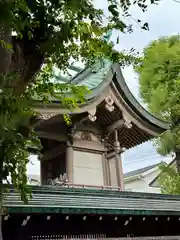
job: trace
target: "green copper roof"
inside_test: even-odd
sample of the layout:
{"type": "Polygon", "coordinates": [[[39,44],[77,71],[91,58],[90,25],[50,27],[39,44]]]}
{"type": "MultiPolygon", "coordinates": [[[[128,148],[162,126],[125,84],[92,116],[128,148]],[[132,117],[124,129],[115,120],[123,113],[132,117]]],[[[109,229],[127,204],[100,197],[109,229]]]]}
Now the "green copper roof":
{"type": "MultiPolygon", "coordinates": [[[[151,127],[156,129],[158,133],[160,133],[170,128],[170,123],[169,123],[157,118],[151,114],[145,109],[141,105],[133,95],[128,87],[121,71],[120,64],[114,64],[107,59],[102,60],[97,60],[92,66],[86,67],[83,71],[79,71],[80,69],[75,67],[71,67],[76,74],[69,78],[68,82],[77,85],[85,86],[91,91],[85,95],[85,101],[79,104],[80,108],[84,106],[89,105],[98,98],[99,95],[105,91],[110,84],[113,83],[111,86],[112,88],[117,89],[119,95],[117,98],[120,104],[125,104],[127,111],[131,111],[132,115],[140,119],[140,121],[144,121],[146,126],[146,123],[150,123],[151,127]]],[[[60,101],[56,98],[51,98],[51,104],[55,104],[60,101]]],[[[39,103],[38,99],[36,99],[36,103],[40,104],[39,103]]]]}
{"type": "Polygon", "coordinates": [[[93,213],[116,214],[135,214],[176,215],[180,216],[180,197],[156,194],[133,193],[108,190],[82,189],[59,187],[45,186],[47,187],[33,187],[32,194],[32,198],[28,204],[23,204],[18,193],[17,193],[12,190],[4,195],[4,205],[9,212],[22,212],[24,211],[33,213],[34,212],[41,212],[52,213],[60,212],[67,213],[65,212],[80,213],[80,212],[87,213],[93,213]]]}
{"type": "MultiPolygon", "coordinates": [[[[97,60],[95,63],[88,67],[86,67],[82,70],[79,68],[72,66],[69,67],[68,71],[72,77],[68,76],[62,76],[60,72],[61,71],[57,71],[56,81],[64,83],[70,83],[79,86],[83,86],[87,87],[88,90],[91,90],[85,96],[86,101],[93,99],[93,98],[98,96],[99,93],[103,91],[105,87],[109,84],[112,79],[108,79],[107,76],[111,69],[112,63],[112,62],[107,59],[103,59],[105,60],[97,60]]],[[[53,102],[58,102],[57,98],[52,97],[51,100],[53,102]]],[[[35,97],[36,101],[39,101],[38,97],[39,96],[35,97]]]]}
{"type": "Polygon", "coordinates": [[[112,62],[106,59],[102,60],[100,60],[96,61],[93,65],[85,68],[83,70],[77,67],[73,66],[69,66],[69,67],[68,71],[71,76],[63,76],[59,74],[58,73],[56,79],[63,82],[68,82],[77,85],[81,85],[85,86],[90,90],[91,90],[97,87],[105,78],[112,64],[112,62]]]}
{"type": "Polygon", "coordinates": [[[109,71],[112,64],[113,63],[108,60],[103,60],[101,61],[97,61],[97,63],[93,65],[90,69],[90,71],[88,75],[82,78],[79,78],[77,77],[72,80],[72,83],[85,86],[89,89],[92,90],[94,89],[104,81],[109,71]]]}

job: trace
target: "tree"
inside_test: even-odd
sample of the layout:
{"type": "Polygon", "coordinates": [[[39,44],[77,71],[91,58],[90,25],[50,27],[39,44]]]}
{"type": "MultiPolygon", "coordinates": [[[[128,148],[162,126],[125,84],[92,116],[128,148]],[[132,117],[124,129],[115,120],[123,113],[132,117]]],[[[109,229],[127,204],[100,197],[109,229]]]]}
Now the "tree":
{"type": "Polygon", "coordinates": [[[180,37],[178,34],[177,36],[163,37],[151,43],[144,49],[142,58],[140,62],[136,68],[136,72],[139,74],[140,92],[142,98],[147,105],[150,111],[160,118],[170,122],[171,126],[169,130],[161,134],[160,138],[155,141],[158,147],[158,152],[164,155],[174,152],[179,153],[178,149],[180,149],[180,37]]]}
{"type": "MultiPolygon", "coordinates": [[[[3,187],[3,182],[10,176],[13,184],[20,192],[23,200],[27,199],[28,188],[26,186],[27,179],[26,174],[26,165],[28,161],[28,147],[39,143],[38,139],[33,129],[37,114],[31,108],[34,97],[38,96],[39,100],[48,101],[48,97],[56,95],[61,101],[61,104],[65,104],[72,108],[77,107],[78,102],[83,100],[83,95],[86,90],[82,87],[73,86],[69,83],[52,82],[51,80],[55,75],[54,67],[64,71],[66,70],[72,59],[76,61],[80,60],[87,64],[91,64],[97,59],[101,59],[107,57],[113,61],[119,61],[122,65],[131,63],[137,59],[134,55],[123,52],[119,53],[113,50],[113,44],[102,37],[108,30],[117,29],[125,34],[133,29],[123,21],[124,17],[129,16],[129,9],[133,3],[145,11],[147,6],[143,0],[137,0],[132,3],[128,0],[107,0],[109,5],[109,15],[104,22],[105,17],[102,9],[96,9],[91,0],[46,0],[42,1],[32,0],[1,0],[0,5],[0,112],[0,155],[1,159],[0,166],[0,207],[2,207],[3,187]],[[73,98],[69,98],[67,94],[69,92],[73,93],[73,98]]],[[[144,23],[141,27],[148,30],[148,24],[144,23]]],[[[152,4],[157,2],[157,0],[152,0],[152,4]]]]}
{"type": "Polygon", "coordinates": [[[174,166],[171,166],[165,163],[161,163],[159,166],[159,167],[161,171],[159,176],[159,180],[158,181],[160,186],[161,192],[161,193],[165,194],[169,194],[178,195],[180,194],[180,175],[177,170],[174,166]]]}

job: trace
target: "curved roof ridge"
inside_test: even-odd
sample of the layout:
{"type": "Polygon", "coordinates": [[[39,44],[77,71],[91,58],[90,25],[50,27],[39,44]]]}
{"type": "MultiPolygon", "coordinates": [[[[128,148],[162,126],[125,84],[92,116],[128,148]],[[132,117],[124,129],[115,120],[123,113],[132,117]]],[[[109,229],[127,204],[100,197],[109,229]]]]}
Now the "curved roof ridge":
{"type": "Polygon", "coordinates": [[[138,114],[140,113],[142,117],[146,119],[150,122],[155,125],[158,125],[165,129],[169,129],[170,127],[170,122],[163,120],[157,117],[144,108],[135,97],[130,90],[125,80],[121,70],[119,64],[114,64],[113,66],[113,70],[116,75],[116,79],[119,86],[118,85],[120,91],[121,88],[121,92],[125,95],[124,96],[131,106],[138,114]]]}

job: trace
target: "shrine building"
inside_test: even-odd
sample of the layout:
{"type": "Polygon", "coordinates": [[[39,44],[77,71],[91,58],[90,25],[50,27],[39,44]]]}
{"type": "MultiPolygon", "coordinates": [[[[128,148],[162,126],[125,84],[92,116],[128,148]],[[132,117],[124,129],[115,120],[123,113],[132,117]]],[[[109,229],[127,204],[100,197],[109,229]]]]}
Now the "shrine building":
{"type": "Polygon", "coordinates": [[[47,106],[43,106],[41,102],[35,100],[34,109],[40,113],[40,118],[36,126],[36,131],[41,141],[43,147],[40,159],[41,177],[41,186],[32,186],[32,197],[27,205],[22,202],[19,195],[12,186],[9,187],[10,191],[4,194],[4,206],[6,210],[3,217],[3,230],[4,240],[51,239],[51,240],[77,238],[84,239],[91,238],[95,239],[110,238],[162,236],[169,236],[180,235],[180,197],[174,196],[155,194],[124,192],[123,172],[121,155],[125,151],[158,136],[163,132],[169,129],[170,124],[155,117],[142,107],[130,91],[125,81],[119,64],[112,64],[108,59],[97,63],[93,66],[80,71],[75,67],[71,67],[71,71],[78,72],[70,79],[72,84],[85,86],[91,91],[85,97],[85,101],[70,114],[71,124],[67,125],[63,118],[64,114],[69,114],[69,109],[63,108],[57,99],[53,99],[47,106]]]}
{"type": "Polygon", "coordinates": [[[67,174],[68,183],[78,185],[107,186],[112,186],[124,191],[122,163],[121,160],[121,153],[150,139],[157,136],[165,130],[169,128],[169,124],[153,116],[142,107],[134,97],[128,88],[125,82],[119,64],[112,65],[109,61],[99,62],[93,69],[85,69],[78,74],[72,79],[72,83],[87,86],[91,91],[87,95],[84,103],[71,114],[72,123],[69,127],[64,121],[63,114],[67,114],[70,110],[61,108],[59,103],[55,100],[45,108],[42,108],[41,103],[37,102],[34,108],[41,113],[42,119],[36,127],[37,132],[41,140],[43,147],[43,156],[41,159],[41,184],[47,184],[48,179],[53,179],[57,177],[61,174],[67,174]]]}

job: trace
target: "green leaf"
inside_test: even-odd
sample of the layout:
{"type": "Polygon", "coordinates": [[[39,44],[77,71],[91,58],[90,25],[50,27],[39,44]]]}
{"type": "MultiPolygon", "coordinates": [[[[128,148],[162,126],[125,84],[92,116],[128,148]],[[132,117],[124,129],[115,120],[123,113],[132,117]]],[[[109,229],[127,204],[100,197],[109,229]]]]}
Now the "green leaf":
{"type": "Polygon", "coordinates": [[[6,48],[12,50],[12,44],[9,43],[4,41],[5,40],[0,40],[0,45],[2,48],[6,48]]]}
{"type": "Polygon", "coordinates": [[[136,68],[136,72],[137,72],[139,76],[140,88],[140,92],[141,96],[144,101],[148,106],[149,110],[159,118],[160,118],[171,123],[171,129],[166,132],[161,134],[160,138],[156,142],[158,147],[157,151],[163,155],[166,155],[180,148],[180,81],[180,39],[179,35],[168,37],[164,37],[150,43],[144,50],[144,55],[136,68]]]}

